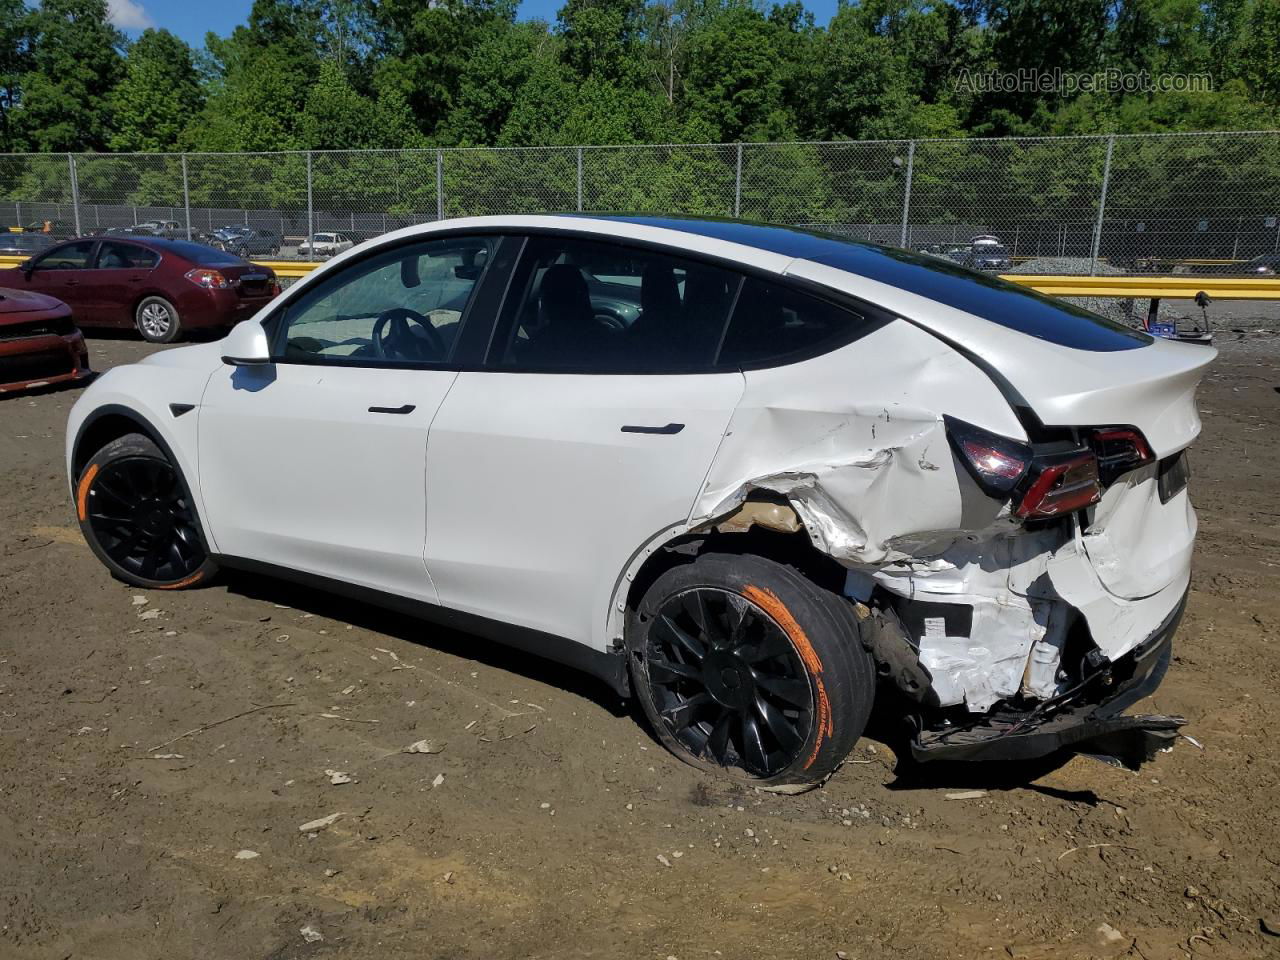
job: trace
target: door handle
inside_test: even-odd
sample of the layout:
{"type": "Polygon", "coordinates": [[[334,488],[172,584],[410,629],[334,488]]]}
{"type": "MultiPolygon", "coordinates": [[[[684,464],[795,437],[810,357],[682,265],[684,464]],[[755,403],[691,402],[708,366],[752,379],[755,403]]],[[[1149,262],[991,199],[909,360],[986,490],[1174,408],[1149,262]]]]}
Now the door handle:
{"type": "Polygon", "coordinates": [[[372,406],[368,408],[369,412],[374,413],[403,415],[413,412],[417,407],[412,404],[405,404],[398,407],[372,406]]]}
{"type": "Polygon", "coordinates": [[[681,423],[669,423],[664,426],[638,425],[623,425],[620,432],[630,433],[663,435],[674,435],[680,433],[684,428],[685,424],[681,423]]]}
{"type": "Polygon", "coordinates": [[[73,286],[78,285],[78,281],[69,278],[65,282],[65,286],[73,286]]]}

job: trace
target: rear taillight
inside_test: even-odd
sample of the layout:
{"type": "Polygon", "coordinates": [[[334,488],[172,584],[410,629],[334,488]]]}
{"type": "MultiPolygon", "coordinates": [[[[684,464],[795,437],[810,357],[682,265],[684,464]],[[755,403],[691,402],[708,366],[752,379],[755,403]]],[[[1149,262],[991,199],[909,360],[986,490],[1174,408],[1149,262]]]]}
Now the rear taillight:
{"type": "Polygon", "coordinates": [[[1101,499],[1098,458],[1089,449],[1065,443],[1055,443],[1035,446],[1005,437],[953,418],[944,417],[949,438],[959,458],[985,493],[1000,499],[1010,499],[1014,514],[1021,519],[1042,519],[1054,517],[1087,507],[1101,499]]]}
{"type": "Polygon", "coordinates": [[[1148,443],[1139,431],[1131,427],[1108,427],[1095,430],[1089,435],[1089,445],[1097,456],[1100,479],[1103,484],[1109,484],[1118,477],[1138,467],[1154,462],[1155,458],[1148,443]]]}
{"type": "Polygon", "coordinates": [[[1015,514],[1022,519],[1037,519],[1053,517],[1079,510],[1097,502],[1101,496],[1097,458],[1090,452],[1083,452],[1056,459],[1037,459],[1034,464],[1033,477],[1015,508],[1015,514]]]}
{"type": "Polygon", "coordinates": [[[959,457],[981,488],[991,496],[1008,495],[1025,475],[1033,460],[1033,453],[1030,445],[991,432],[951,417],[943,417],[949,438],[959,457]]]}
{"type": "Polygon", "coordinates": [[[185,273],[185,278],[199,286],[208,289],[223,289],[228,288],[233,285],[223,274],[216,270],[205,268],[197,268],[185,273]]]}
{"type": "Polygon", "coordinates": [[[272,280],[270,287],[270,292],[272,297],[279,296],[282,290],[278,280],[272,280]]]}

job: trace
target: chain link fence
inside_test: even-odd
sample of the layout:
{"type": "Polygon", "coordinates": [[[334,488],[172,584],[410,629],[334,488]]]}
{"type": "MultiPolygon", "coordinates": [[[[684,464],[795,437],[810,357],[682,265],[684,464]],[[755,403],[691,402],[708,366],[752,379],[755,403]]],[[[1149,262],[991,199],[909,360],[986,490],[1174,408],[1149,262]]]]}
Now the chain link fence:
{"type": "Polygon", "coordinates": [[[27,226],[61,236],[96,233],[152,222],[155,230],[199,240],[231,225],[275,234],[281,257],[295,256],[298,244],[315,233],[336,233],[356,242],[388,230],[447,217],[507,213],[571,212],[691,214],[793,224],[926,252],[977,265],[1030,273],[1251,272],[1280,256],[1280,132],[1050,138],[293,152],[264,154],[122,154],[0,155],[0,225],[27,226]]]}

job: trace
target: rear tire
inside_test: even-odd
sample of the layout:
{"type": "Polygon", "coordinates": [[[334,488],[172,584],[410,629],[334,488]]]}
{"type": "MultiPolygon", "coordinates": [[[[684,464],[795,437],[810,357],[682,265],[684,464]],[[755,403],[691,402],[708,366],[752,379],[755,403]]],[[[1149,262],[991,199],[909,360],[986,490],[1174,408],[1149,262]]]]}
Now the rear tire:
{"type": "Polygon", "coordinates": [[[649,587],[627,625],[628,661],[638,699],[659,740],[680,759],[695,766],[778,792],[796,793],[819,785],[839,767],[866,727],[875,691],[875,666],[861,642],[857,619],[849,602],[817,586],[794,569],[759,556],[705,553],[694,561],[665,572],[649,587]]]}
{"type": "Polygon", "coordinates": [[[144,339],[153,343],[170,343],[177,339],[182,331],[181,320],[176,308],[170,301],[158,296],[150,296],[143,299],[138,305],[135,311],[135,321],[137,328],[144,339]]]}
{"type": "Polygon", "coordinates": [[[206,553],[189,492],[177,468],[148,436],[133,432],[110,442],[91,457],[77,481],[74,500],[82,534],[95,554],[116,578],[136,586],[154,589],[180,589],[207,583],[219,569],[206,553]]]}

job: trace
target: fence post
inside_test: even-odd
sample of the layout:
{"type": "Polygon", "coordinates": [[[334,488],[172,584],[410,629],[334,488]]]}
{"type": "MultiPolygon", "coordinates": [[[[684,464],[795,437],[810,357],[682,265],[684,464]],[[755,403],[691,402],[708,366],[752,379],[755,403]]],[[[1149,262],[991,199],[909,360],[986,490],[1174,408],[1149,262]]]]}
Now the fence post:
{"type": "Polygon", "coordinates": [[[740,141],[736,146],[735,185],[733,212],[734,218],[738,218],[740,214],[742,171],[743,146],[740,141]]]}
{"type": "MultiPolygon", "coordinates": [[[[312,174],[312,152],[307,150],[306,155],[307,210],[307,242],[310,247],[313,243],[314,233],[313,179],[312,174]]],[[[311,255],[314,259],[314,250],[311,255]]]]}
{"type": "Polygon", "coordinates": [[[187,154],[184,152],[181,156],[181,162],[183,185],[185,219],[187,239],[190,242],[192,238],[192,231],[190,205],[188,173],[187,154]]]}
{"type": "MultiPolygon", "coordinates": [[[[22,225],[21,205],[21,201],[15,201],[15,225],[22,225]]],[[[1280,230],[1277,231],[1278,238],[1280,238],[1280,230]]]]}
{"type": "Polygon", "coordinates": [[[576,150],[576,194],[577,212],[581,213],[583,210],[583,149],[580,145],[576,150]]]}
{"type": "Polygon", "coordinates": [[[78,237],[82,234],[80,216],[77,169],[74,156],[70,153],[67,154],[71,191],[75,232],[78,237]]]}
{"type": "Polygon", "coordinates": [[[1100,244],[1108,190],[1112,157],[1115,139],[1114,134],[1108,137],[1098,211],[1092,244],[1089,276],[1095,275],[1100,248],[1100,244]]]}
{"type": "Polygon", "coordinates": [[[905,181],[904,197],[901,224],[900,243],[900,248],[906,248],[908,241],[908,222],[913,179],[914,154],[916,141],[909,141],[905,181]]]}
{"type": "Polygon", "coordinates": [[[437,148],[436,155],[436,178],[437,200],[437,213],[436,217],[437,221],[443,219],[444,202],[443,195],[443,151],[437,148]]]}

